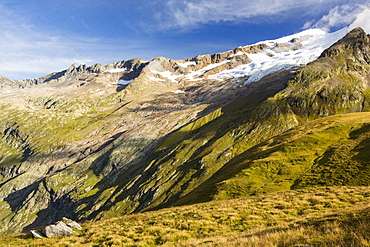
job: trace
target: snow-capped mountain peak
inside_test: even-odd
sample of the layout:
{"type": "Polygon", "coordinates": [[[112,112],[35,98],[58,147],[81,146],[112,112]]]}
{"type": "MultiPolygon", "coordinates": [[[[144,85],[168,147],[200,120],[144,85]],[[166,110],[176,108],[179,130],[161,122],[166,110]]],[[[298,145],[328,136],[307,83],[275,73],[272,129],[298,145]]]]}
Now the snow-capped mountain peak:
{"type": "Polygon", "coordinates": [[[248,54],[252,61],[251,63],[242,65],[230,70],[225,70],[220,73],[210,76],[209,79],[222,79],[232,77],[248,77],[246,83],[259,80],[270,73],[283,69],[288,69],[297,66],[305,65],[319,57],[322,52],[346,34],[347,29],[345,28],[332,33],[328,33],[320,29],[311,29],[292,35],[291,35],[274,40],[269,40],[256,43],[268,45],[268,48],[256,54],[248,54]]]}
{"type": "Polygon", "coordinates": [[[244,84],[259,80],[271,73],[281,70],[304,65],[318,58],[324,50],[346,35],[348,28],[344,28],[335,32],[331,33],[326,32],[320,29],[310,29],[298,33],[273,40],[262,41],[255,44],[238,47],[232,50],[211,55],[201,55],[185,60],[154,59],[148,63],[147,69],[149,72],[149,80],[158,82],[168,80],[174,82],[187,81],[212,80],[223,80],[231,78],[244,81],[244,84]],[[156,69],[159,65],[160,70],[156,69]]]}

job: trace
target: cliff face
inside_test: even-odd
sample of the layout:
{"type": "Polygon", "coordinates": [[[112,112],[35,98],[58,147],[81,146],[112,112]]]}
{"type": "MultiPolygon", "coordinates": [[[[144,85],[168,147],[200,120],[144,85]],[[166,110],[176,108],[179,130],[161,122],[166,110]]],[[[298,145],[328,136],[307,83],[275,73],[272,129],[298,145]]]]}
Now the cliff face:
{"type": "MultiPolygon", "coordinates": [[[[255,146],[301,123],[339,113],[368,111],[369,55],[369,38],[361,29],[355,29],[344,38],[323,52],[321,57],[304,67],[282,70],[270,74],[261,80],[247,84],[248,76],[219,79],[211,76],[252,62],[251,55],[272,48],[262,44],[238,48],[229,52],[200,56],[180,61],[159,57],[149,61],[135,59],[112,64],[87,66],[73,65],[67,70],[38,79],[14,82],[6,80],[12,90],[3,91],[3,97],[0,101],[0,163],[0,217],[3,223],[2,233],[32,229],[55,221],[64,216],[75,220],[108,218],[119,215],[177,204],[184,204],[263,192],[263,186],[279,190],[320,183],[308,178],[292,179],[294,172],[288,173],[284,186],[270,186],[271,179],[250,181],[246,173],[264,176],[269,173],[244,172],[245,162],[255,146]],[[235,177],[240,178],[238,183],[226,182],[235,177]]],[[[283,44],[276,44],[273,49],[279,52],[299,49],[301,45],[299,39],[283,44]]]]}

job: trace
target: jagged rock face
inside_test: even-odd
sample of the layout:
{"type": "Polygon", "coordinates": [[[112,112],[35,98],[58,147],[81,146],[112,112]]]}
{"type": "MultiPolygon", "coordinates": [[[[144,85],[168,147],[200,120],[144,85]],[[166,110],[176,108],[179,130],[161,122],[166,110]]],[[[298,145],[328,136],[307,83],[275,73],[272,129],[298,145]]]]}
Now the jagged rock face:
{"type": "Polygon", "coordinates": [[[243,54],[244,55],[236,55],[229,59],[229,62],[226,63],[219,66],[215,68],[211,69],[204,73],[204,76],[207,76],[219,73],[225,70],[230,70],[235,68],[240,65],[245,64],[252,62],[252,61],[247,55],[243,54]]]}
{"type": "MultiPolygon", "coordinates": [[[[105,65],[73,65],[67,70],[38,79],[16,82],[26,89],[7,92],[0,101],[0,128],[1,134],[0,151],[0,218],[4,223],[1,232],[28,230],[54,222],[64,216],[77,220],[106,218],[128,213],[171,205],[197,202],[212,199],[212,195],[203,192],[203,199],[193,195],[210,179],[215,178],[223,167],[256,145],[282,132],[309,120],[343,112],[367,110],[368,105],[367,98],[368,66],[367,60],[368,38],[356,30],[328,50],[340,48],[341,53],[327,51],[316,61],[294,73],[290,70],[277,71],[256,82],[244,85],[248,78],[211,79],[211,75],[250,63],[252,55],[272,47],[263,44],[237,48],[228,52],[200,56],[180,61],[159,57],[149,61],[136,59],[105,65]]],[[[300,48],[302,40],[292,40],[286,44],[275,44],[276,51],[294,50],[300,48]]]]}
{"type": "Polygon", "coordinates": [[[268,48],[269,47],[265,44],[260,44],[256,45],[253,45],[244,47],[240,47],[236,48],[233,50],[234,54],[237,54],[239,52],[244,52],[250,54],[255,54],[260,52],[268,48]]]}
{"type": "Polygon", "coordinates": [[[21,85],[18,84],[14,81],[7,78],[3,76],[0,76],[0,90],[2,91],[6,91],[11,90],[15,88],[19,88],[21,85]]]}

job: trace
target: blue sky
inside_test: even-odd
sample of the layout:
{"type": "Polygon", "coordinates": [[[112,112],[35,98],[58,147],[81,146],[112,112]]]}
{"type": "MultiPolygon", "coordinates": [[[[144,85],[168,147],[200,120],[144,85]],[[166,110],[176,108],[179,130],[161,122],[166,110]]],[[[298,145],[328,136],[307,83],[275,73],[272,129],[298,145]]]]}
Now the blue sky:
{"type": "Polygon", "coordinates": [[[262,40],[273,39],[298,32],[308,28],[318,27],[333,31],[343,27],[351,22],[359,11],[369,4],[370,0],[308,0],[304,1],[290,0],[154,0],[62,0],[0,0],[0,75],[13,79],[34,78],[65,69],[74,63],[91,65],[95,63],[105,64],[135,58],[151,59],[158,56],[163,56],[175,59],[184,59],[201,54],[214,53],[229,50],[239,46],[252,44],[262,40]]]}

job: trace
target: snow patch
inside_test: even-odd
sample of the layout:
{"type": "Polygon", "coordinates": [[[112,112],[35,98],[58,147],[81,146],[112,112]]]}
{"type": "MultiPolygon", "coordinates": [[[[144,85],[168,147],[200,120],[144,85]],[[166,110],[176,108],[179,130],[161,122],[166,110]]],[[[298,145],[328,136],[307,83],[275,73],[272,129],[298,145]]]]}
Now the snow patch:
{"type": "Polygon", "coordinates": [[[152,81],[162,82],[160,81],[164,81],[166,80],[154,77],[150,77],[148,78],[152,81]]]}
{"type": "Polygon", "coordinates": [[[182,63],[178,62],[176,63],[180,66],[186,68],[189,66],[194,65],[196,65],[196,62],[194,61],[190,61],[188,62],[182,63]]]}
{"type": "Polygon", "coordinates": [[[348,32],[354,29],[355,28],[359,27],[363,28],[366,33],[369,34],[370,34],[370,24],[369,20],[370,12],[370,4],[369,6],[364,8],[360,14],[359,13],[353,23],[348,26],[347,30],[348,32]]]}
{"type": "Polygon", "coordinates": [[[173,92],[176,94],[180,94],[185,93],[185,92],[181,90],[177,90],[173,92]]]}
{"type": "Polygon", "coordinates": [[[121,85],[127,85],[133,81],[134,80],[118,80],[116,83],[116,84],[121,85]]]}
{"type": "Polygon", "coordinates": [[[178,82],[177,79],[181,77],[183,77],[183,75],[173,75],[172,72],[168,71],[160,72],[155,70],[151,70],[151,72],[161,75],[163,77],[167,78],[172,81],[177,83],[178,82]]]}
{"type": "Polygon", "coordinates": [[[240,51],[236,53],[229,56],[229,58],[231,58],[237,56],[247,54],[244,52],[240,51]]]}
{"type": "Polygon", "coordinates": [[[105,72],[114,73],[115,73],[127,71],[127,68],[123,67],[121,68],[117,68],[108,70],[105,72]]]}
{"type": "Polygon", "coordinates": [[[205,74],[206,72],[210,70],[226,63],[230,62],[231,61],[227,59],[219,63],[211,64],[199,70],[195,71],[192,72],[188,74],[185,78],[190,80],[192,81],[196,81],[195,77],[201,76],[205,74]]]}

